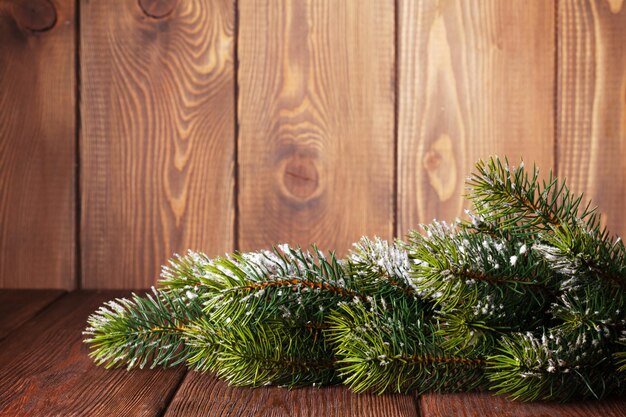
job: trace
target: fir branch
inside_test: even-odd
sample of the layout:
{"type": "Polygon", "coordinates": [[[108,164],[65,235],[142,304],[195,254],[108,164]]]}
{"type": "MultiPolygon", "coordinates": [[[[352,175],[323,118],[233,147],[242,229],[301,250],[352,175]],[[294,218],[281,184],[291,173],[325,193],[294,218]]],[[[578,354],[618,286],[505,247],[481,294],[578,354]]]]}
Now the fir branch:
{"type": "Polygon", "coordinates": [[[572,278],[572,280],[567,280],[560,286],[564,290],[593,280],[597,277],[614,286],[626,289],[626,249],[621,239],[612,237],[606,229],[602,230],[598,228],[589,231],[585,226],[578,225],[573,227],[565,224],[552,233],[544,236],[544,243],[537,243],[532,248],[544,257],[555,271],[572,278]]]}
{"type": "Polygon", "coordinates": [[[532,334],[513,334],[503,340],[500,354],[488,358],[487,376],[493,384],[491,388],[502,394],[506,394],[517,400],[527,401],[542,400],[555,400],[566,401],[572,398],[602,398],[610,394],[624,392],[624,386],[616,376],[615,367],[610,357],[589,354],[593,349],[591,341],[582,336],[573,340],[556,331],[550,331],[538,337],[532,334]]]}
{"type": "Polygon", "coordinates": [[[246,293],[257,293],[266,289],[273,288],[285,288],[293,291],[299,289],[306,288],[314,290],[324,291],[340,297],[350,299],[354,298],[365,299],[364,295],[350,289],[330,284],[326,282],[321,282],[309,279],[303,279],[299,277],[292,277],[294,278],[278,279],[272,281],[258,282],[251,283],[247,285],[235,287],[232,288],[233,291],[240,291],[246,293]]]}
{"type": "Polygon", "coordinates": [[[370,294],[375,294],[379,297],[395,297],[405,295],[415,298],[423,296],[409,277],[410,265],[405,243],[398,241],[392,244],[377,237],[373,239],[363,237],[353,245],[353,249],[347,258],[346,262],[349,273],[354,276],[354,281],[362,292],[370,294]]]}
{"type": "Polygon", "coordinates": [[[184,342],[184,332],[189,321],[201,315],[201,307],[195,298],[186,298],[179,294],[152,288],[152,293],[143,297],[133,294],[131,299],[117,299],[106,304],[88,318],[88,328],[83,333],[91,337],[85,340],[93,349],[90,355],[97,363],[108,368],[126,365],[127,369],[135,367],[142,368],[149,363],[151,368],[158,366],[173,366],[184,362],[189,354],[184,342]]]}
{"type": "Polygon", "coordinates": [[[162,268],[160,284],[172,290],[185,291],[196,291],[202,282],[202,278],[208,274],[207,268],[212,265],[212,260],[205,254],[189,250],[187,255],[183,256],[176,254],[169,260],[168,265],[164,265],[162,268]]]}
{"type": "Polygon", "coordinates": [[[571,224],[583,222],[593,229],[598,223],[598,218],[593,207],[588,206],[581,208],[582,196],[574,197],[564,182],[556,179],[550,171],[547,181],[539,181],[539,170],[535,165],[530,173],[525,170],[523,161],[516,167],[510,166],[507,159],[503,161],[496,157],[493,157],[486,162],[479,160],[475,166],[476,172],[469,177],[467,183],[469,189],[468,198],[473,202],[476,212],[487,221],[498,221],[504,227],[522,233],[538,229],[542,231],[557,229],[563,224],[571,224]]]}
{"type": "Polygon", "coordinates": [[[375,300],[368,306],[362,304],[344,305],[328,319],[331,325],[327,333],[329,341],[335,344],[335,352],[338,359],[338,366],[345,383],[355,392],[372,391],[379,393],[388,392],[405,392],[415,389],[421,392],[432,390],[439,391],[451,391],[473,388],[481,384],[484,363],[481,358],[469,356],[456,356],[446,353],[440,346],[441,341],[436,335],[434,327],[425,319],[423,307],[419,304],[403,299],[388,305],[381,300],[375,300]]]}
{"type": "Polygon", "coordinates": [[[624,312],[626,305],[626,292],[606,285],[601,281],[597,281],[577,291],[570,291],[563,294],[554,302],[551,310],[552,316],[561,323],[553,328],[570,337],[590,337],[594,347],[605,344],[613,344],[619,337],[621,333],[626,327],[626,316],[624,312]]]}
{"type": "Polygon", "coordinates": [[[448,235],[439,233],[441,227],[434,225],[423,226],[429,236],[425,237],[415,232],[410,235],[409,240],[411,247],[409,255],[413,263],[411,277],[417,288],[434,301],[436,306],[443,311],[449,311],[461,305],[475,305],[482,299],[491,296],[498,305],[506,300],[508,310],[529,309],[541,309],[546,303],[547,298],[552,292],[553,274],[540,258],[532,255],[524,241],[506,241],[488,236],[470,233],[460,230],[448,235]],[[433,233],[433,226],[438,231],[433,233]]]}
{"type": "Polygon", "coordinates": [[[532,248],[544,256],[555,267],[555,271],[570,275],[578,275],[582,273],[590,273],[623,288],[626,288],[626,250],[620,239],[616,239],[600,226],[599,216],[590,202],[582,207],[583,195],[576,196],[571,193],[564,181],[559,182],[550,172],[548,181],[539,181],[539,171],[535,166],[531,173],[526,172],[522,162],[519,167],[515,168],[497,158],[492,158],[486,163],[480,160],[476,165],[476,173],[467,180],[471,192],[467,195],[473,203],[481,221],[496,223],[501,229],[520,235],[537,236],[537,241],[532,248]]]}
{"type": "Polygon", "coordinates": [[[469,213],[470,221],[449,224],[436,222],[423,228],[427,236],[412,232],[407,243],[363,238],[344,261],[323,253],[280,245],[270,251],[231,254],[214,259],[197,252],[175,257],[163,271],[162,288],[147,296],[111,301],[89,318],[88,336],[95,362],[108,366],[167,366],[185,362],[194,369],[214,372],[237,386],[273,384],[291,386],[334,383],[340,378],[355,391],[395,392],[468,390],[486,385],[485,371],[492,389],[522,400],[598,397],[624,391],[626,364],[626,250],[622,241],[601,228],[598,215],[550,174],[548,181],[540,181],[538,169],[526,170],[493,158],[486,163],[481,161],[468,183],[476,214],[469,213]]]}
{"type": "Polygon", "coordinates": [[[212,371],[232,384],[239,386],[280,385],[291,387],[303,385],[325,385],[335,381],[335,362],[331,351],[315,333],[299,328],[285,326],[281,321],[250,322],[243,324],[230,321],[226,323],[219,323],[203,318],[191,324],[186,333],[190,351],[189,366],[200,371],[212,371]]]}
{"type": "Polygon", "coordinates": [[[278,318],[293,324],[321,326],[328,312],[335,308],[341,302],[367,302],[368,294],[361,292],[355,278],[348,273],[332,253],[327,256],[315,248],[312,253],[284,245],[271,252],[267,251],[255,253],[237,254],[229,258],[216,258],[207,269],[208,273],[202,279],[202,284],[217,289],[218,295],[209,294],[205,299],[205,312],[217,320],[221,318],[236,321],[243,324],[268,318],[278,318]]]}

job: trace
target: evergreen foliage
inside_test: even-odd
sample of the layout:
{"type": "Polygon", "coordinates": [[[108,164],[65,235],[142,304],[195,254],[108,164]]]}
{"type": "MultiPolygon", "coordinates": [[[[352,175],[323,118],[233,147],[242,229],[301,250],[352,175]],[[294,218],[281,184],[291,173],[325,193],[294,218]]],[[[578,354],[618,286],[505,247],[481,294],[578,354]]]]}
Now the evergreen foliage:
{"type": "Polygon", "coordinates": [[[183,363],[195,370],[212,372],[235,385],[254,386],[270,384],[290,387],[344,383],[356,392],[461,391],[486,388],[522,401],[599,397],[624,392],[626,383],[626,249],[622,241],[601,226],[598,213],[551,174],[543,182],[536,167],[526,171],[522,161],[517,168],[498,158],[478,162],[468,181],[468,197],[474,208],[467,220],[448,224],[436,221],[408,235],[407,242],[362,238],[344,260],[313,247],[309,250],[281,245],[270,250],[232,254],[212,259],[197,252],[175,257],[163,271],[160,288],[146,295],[111,301],[90,316],[86,332],[95,362],[107,366],[171,366],[183,363]]]}

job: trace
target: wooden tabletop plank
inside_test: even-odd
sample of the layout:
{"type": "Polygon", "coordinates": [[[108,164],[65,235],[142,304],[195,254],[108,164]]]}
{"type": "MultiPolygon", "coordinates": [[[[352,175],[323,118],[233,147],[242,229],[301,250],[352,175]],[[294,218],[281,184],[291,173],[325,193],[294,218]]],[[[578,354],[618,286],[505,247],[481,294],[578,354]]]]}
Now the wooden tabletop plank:
{"type": "Polygon", "coordinates": [[[89,349],[83,342],[82,331],[86,325],[87,316],[106,300],[128,294],[117,291],[97,292],[80,291],[68,294],[15,331],[0,343],[0,416],[47,416],[51,415],[74,416],[155,416],[160,414],[178,386],[185,373],[183,368],[164,370],[136,370],[129,372],[122,369],[110,370],[95,366],[88,354],[89,349]]]}
{"type": "Polygon", "coordinates": [[[52,302],[64,294],[64,290],[0,290],[0,340],[4,339],[9,333],[16,329],[52,302]]]}
{"type": "Polygon", "coordinates": [[[405,417],[418,415],[414,399],[406,395],[389,395],[379,396],[372,394],[354,394],[344,387],[306,388],[290,390],[274,387],[252,389],[230,387],[224,382],[210,375],[190,372],[173,399],[164,417],[183,416],[208,416],[212,417],[241,416],[270,416],[274,417],[311,416],[354,416],[365,417],[382,416],[405,417]]]}
{"type": "Polygon", "coordinates": [[[546,402],[524,403],[511,401],[503,396],[498,396],[488,393],[467,393],[463,394],[429,394],[421,396],[419,406],[422,416],[427,417],[493,417],[591,417],[595,416],[608,417],[621,417],[626,416],[626,398],[611,398],[600,401],[594,401],[574,402],[563,404],[552,402],[546,402]]]}

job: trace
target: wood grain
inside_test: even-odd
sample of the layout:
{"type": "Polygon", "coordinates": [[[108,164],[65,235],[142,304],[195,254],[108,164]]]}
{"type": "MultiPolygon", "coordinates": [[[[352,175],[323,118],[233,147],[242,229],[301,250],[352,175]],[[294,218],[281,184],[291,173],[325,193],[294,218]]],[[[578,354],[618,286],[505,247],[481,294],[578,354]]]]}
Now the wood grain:
{"type": "Polygon", "coordinates": [[[0,0],[0,288],[73,288],[75,284],[75,164],[76,120],[75,39],[74,0],[0,0]]]}
{"type": "Polygon", "coordinates": [[[281,1],[264,0],[239,2],[239,38],[238,45],[240,185],[239,200],[239,239],[241,250],[252,250],[282,242],[306,246],[315,242],[322,248],[336,249],[340,255],[362,235],[379,235],[388,239],[393,233],[394,115],[394,1],[331,0],[281,1]]]}
{"type": "Polygon", "coordinates": [[[395,395],[378,396],[371,394],[355,395],[344,387],[306,388],[290,390],[278,388],[262,388],[254,389],[229,387],[226,383],[206,374],[189,373],[167,410],[165,417],[182,416],[238,417],[257,416],[287,417],[308,416],[312,417],[323,416],[350,416],[369,417],[378,416],[410,417],[417,416],[414,400],[409,396],[395,395]]]}
{"type": "Polygon", "coordinates": [[[234,34],[234,6],[231,0],[157,1],[116,0],[112,1],[85,1],[81,3],[81,105],[82,262],[85,288],[148,287],[155,281],[161,265],[175,252],[191,249],[204,251],[213,256],[233,249],[234,219],[234,34]]]}
{"type": "Polygon", "coordinates": [[[398,147],[398,232],[400,236],[420,223],[428,223],[434,218],[450,221],[461,215],[464,207],[464,181],[471,171],[476,160],[498,154],[516,162],[522,157],[529,162],[534,161],[546,172],[553,166],[554,130],[554,2],[544,0],[484,1],[478,2],[429,0],[425,1],[399,0],[398,147]]]}
{"type": "Polygon", "coordinates": [[[165,406],[184,375],[184,369],[180,368],[165,370],[136,370],[129,372],[123,369],[107,370],[102,367],[96,367],[88,355],[89,348],[82,341],[82,331],[86,325],[87,316],[106,300],[128,294],[120,292],[83,292],[69,294],[35,317],[0,343],[0,416],[156,416],[165,406]]]}
{"type": "Polygon", "coordinates": [[[626,219],[624,212],[626,205],[626,114],[626,6],[622,0],[606,0],[580,1],[559,1],[558,16],[558,100],[557,131],[559,176],[567,178],[569,187],[576,192],[584,192],[599,208],[605,223],[612,232],[626,236],[626,219]]]}
{"type": "Polygon", "coordinates": [[[542,402],[544,403],[524,403],[511,401],[502,396],[496,396],[486,393],[469,393],[465,394],[429,394],[421,397],[419,405],[421,415],[427,417],[623,417],[626,413],[626,398],[611,398],[600,401],[573,402],[565,404],[542,402]]]}
{"type": "Polygon", "coordinates": [[[38,313],[47,306],[65,293],[61,290],[0,290],[0,341],[9,334],[38,313]]]}

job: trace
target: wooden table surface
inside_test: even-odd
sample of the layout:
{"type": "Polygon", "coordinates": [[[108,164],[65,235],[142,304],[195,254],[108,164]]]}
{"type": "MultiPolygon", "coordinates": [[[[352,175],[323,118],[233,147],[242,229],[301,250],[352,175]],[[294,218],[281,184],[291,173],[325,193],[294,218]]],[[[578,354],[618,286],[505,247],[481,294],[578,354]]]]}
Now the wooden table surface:
{"type": "Polygon", "coordinates": [[[476,393],[452,395],[355,395],[344,387],[312,388],[289,390],[278,388],[232,388],[210,375],[187,372],[184,368],[126,371],[122,369],[110,370],[95,366],[88,356],[88,348],[82,341],[87,316],[106,300],[130,293],[117,291],[78,291],[70,293],[54,290],[0,290],[0,416],[243,416],[490,416],[611,417],[626,416],[626,398],[565,404],[541,403],[525,404],[511,402],[505,398],[476,393]]]}

